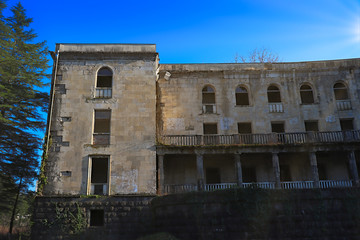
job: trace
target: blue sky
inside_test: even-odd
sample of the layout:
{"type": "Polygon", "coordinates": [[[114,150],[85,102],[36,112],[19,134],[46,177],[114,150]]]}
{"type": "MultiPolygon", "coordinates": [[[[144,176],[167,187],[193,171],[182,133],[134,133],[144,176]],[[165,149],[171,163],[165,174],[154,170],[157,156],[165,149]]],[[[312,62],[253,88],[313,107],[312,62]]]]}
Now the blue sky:
{"type": "MultiPolygon", "coordinates": [[[[27,10],[27,14],[35,20],[32,26],[39,35],[39,40],[47,40],[50,51],[55,49],[55,43],[155,43],[160,56],[160,63],[191,63],[234,62],[234,55],[247,55],[252,49],[265,47],[278,54],[281,60],[286,62],[352,58],[360,57],[360,0],[256,0],[190,1],[186,0],[178,1],[131,1],[127,0],[99,1],[89,0],[85,1],[71,0],[54,1],[50,0],[20,0],[23,5],[27,10]]],[[[9,6],[14,5],[19,0],[7,0],[9,6]]]]}

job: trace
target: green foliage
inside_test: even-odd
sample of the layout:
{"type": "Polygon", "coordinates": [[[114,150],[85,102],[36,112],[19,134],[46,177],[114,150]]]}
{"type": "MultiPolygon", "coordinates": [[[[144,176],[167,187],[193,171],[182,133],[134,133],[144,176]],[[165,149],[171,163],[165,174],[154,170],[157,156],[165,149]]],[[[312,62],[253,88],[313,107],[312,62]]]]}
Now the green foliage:
{"type": "Polygon", "coordinates": [[[0,0],[0,134],[0,170],[1,174],[0,181],[1,186],[6,186],[1,189],[1,193],[9,197],[3,201],[0,200],[0,206],[12,210],[10,229],[10,234],[12,230],[12,224],[16,215],[19,197],[26,192],[28,186],[32,184],[37,175],[39,155],[41,149],[42,141],[39,137],[37,131],[42,131],[44,127],[44,120],[41,112],[47,110],[48,100],[48,94],[40,91],[45,85],[43,81],[47,77],[46,70],[48,68],[46,54],[47,56],[47,49],[44,42],[34,42],[37,36],[30,27],[32,19],[27,17],[24,9],[20,2],[11,8],[11,16],[5,17],[2,13],[6,7],[5,0],[0,0]]]}
{"type": "Polygon", "coordinates": [[[56,205],[55,211],[56,211],[55,219],[52,220],[44,219],[42,223],[48,228],[54,228],[52,227],[60,228],[61,232],[67,234],[74,235],[78,235],[84,232],[87,226],[87,222],[85,216],[85,211],[84,209],[79,207],[78,203],[76,203],[76,211],[72,211],[68,208],[63,208],[56,205]]]}

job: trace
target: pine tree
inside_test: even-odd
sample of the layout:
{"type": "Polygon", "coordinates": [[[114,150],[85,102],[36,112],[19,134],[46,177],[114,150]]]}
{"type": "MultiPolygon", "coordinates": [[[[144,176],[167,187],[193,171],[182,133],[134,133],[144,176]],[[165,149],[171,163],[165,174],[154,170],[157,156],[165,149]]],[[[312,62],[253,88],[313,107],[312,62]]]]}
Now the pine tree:
{"type": "MultiPolygon", "coordinates": [[[[37,36],[30,27],[32,19],[27,17],[24,7],[19,3],[10,9],[12,14],[9,18],[5,18],[0,14],[0,82],[0,172],[3,172],[2,177],[4,183],[13,183],[16,188],[11,190],[15,192],[12,208],[12,215],[10,225],[10,235],[12,231],[19,195],[30,186],[37,175],[40,149],[42,144],[37,132],[43,129],[44,123],[41,111],[46,110],[48,101],[48,95],[40,91],[44,86],[43,80],[48,76],[45,71],[48,68],[46,56],[48,52],[44,42],[34,42],[37,36]]],[[[5,8],[4,0],[0,0],[0,11],[5,8]]]]}

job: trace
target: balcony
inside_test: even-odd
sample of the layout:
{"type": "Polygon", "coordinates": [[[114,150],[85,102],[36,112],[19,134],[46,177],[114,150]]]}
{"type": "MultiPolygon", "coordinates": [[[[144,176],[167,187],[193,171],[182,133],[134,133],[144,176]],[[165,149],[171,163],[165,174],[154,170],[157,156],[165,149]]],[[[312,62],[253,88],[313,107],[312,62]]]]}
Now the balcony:
{"type": "Polygon", "coordinates": [[[160,136],[158,140],[160,145],[177,146],[203,146],[226,145],[293,145],[315,143],[315,144],[328,143],[356,142],[360,142],[360,130],[351,130],[349,131],[338,131],[316,132],[281,133],[259,134],[245,134],[223,135],[168,135],[160,136]]]}
{"type": "Polygon", "coordinates": [[[269,103],[269,112],[272,113],[283,113],[284,111],[284,109],[282,103],[269,103]]]}
{"type": "Polygon", "coordinates": [[[106,87],[97,87],[96,90],[95,98],[111,98],[112,96],[112,88],[106,87]]]}
{"type": "MultiPolygon", "coordinates": [[[[165,185],[164,193],[169,194],[189,192],[196,191],[198,190],[197,184],[183,184],[185,185],[177,184],[170,185],[165,185]]],[[[319,188],[323,189],[334,188],[348,188],[353,186],[353,185],[351,180],[319,180],[319,188]]],[[[281,189],[311,189],[315,187],[313,181],[289,181],[287,182],[281,182],[281,189]]],[[[224,189],[236,188],[238,184],[234,183],[220,183],[216,184],[204,184],[204,191],[212,191],[224,189]]],[[[275,182],[255,182],[253,183],[243,183],[243,188],[253,188],[272,189],[276,189],[275,182]]]]}
{"type": "Polygon", "coordinates": [[[336,100],[336,104],[337,110],[341,111],[350,110],[352,109],[351,101],[349,100],[336,100]]]}

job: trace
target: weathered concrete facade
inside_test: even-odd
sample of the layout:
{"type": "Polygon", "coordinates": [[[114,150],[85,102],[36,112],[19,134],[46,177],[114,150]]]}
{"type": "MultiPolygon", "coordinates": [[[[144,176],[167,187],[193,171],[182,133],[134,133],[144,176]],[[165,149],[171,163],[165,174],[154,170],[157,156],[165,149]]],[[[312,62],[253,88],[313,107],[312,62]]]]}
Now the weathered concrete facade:
{"type": "Polygon", "coordinates": [[[45,186],[44,195],[59,194],[95,194],[91,192],[92,158],[102,157],[108,159],[105,185],[103,194],[156,193],[156,156],[155,145],[156,133],[155,129],[156,97],[155,93],[156,73],[158,62],[158,55],[155,49],[155,45],[107,45],[57,44],[56,49],[59,57],[54,66],[56,70],[54,101],[51,117],[50,129],[52,141],[46,172],[49,183],[45,186]],[[110,116],[109,125],[109,142],[102,144],[95,144],[95,114],[97,110],[108,112],[110,116]],[[110,85],[111,96],[103,97],[96,96],[98,70],[105,67],[112,72],[112,81],[110,85]]]}
{"type": "Polygon", "coordinates": [[[49,123],[51,141],[46,169],[49,184],[45,186],[44,195],[62,194],[69,195],[159,194],[174,192],[230,187],[234,185],[245,186],[255,183],[260,187],[271,188],[304,188],[340,186],[354,186],[359,184],[360,118],[360,59],[289,63],[219,64],[160,64],[154,45],[98,44],[57,44],[53,78],[54,93],[49,123]]]}

